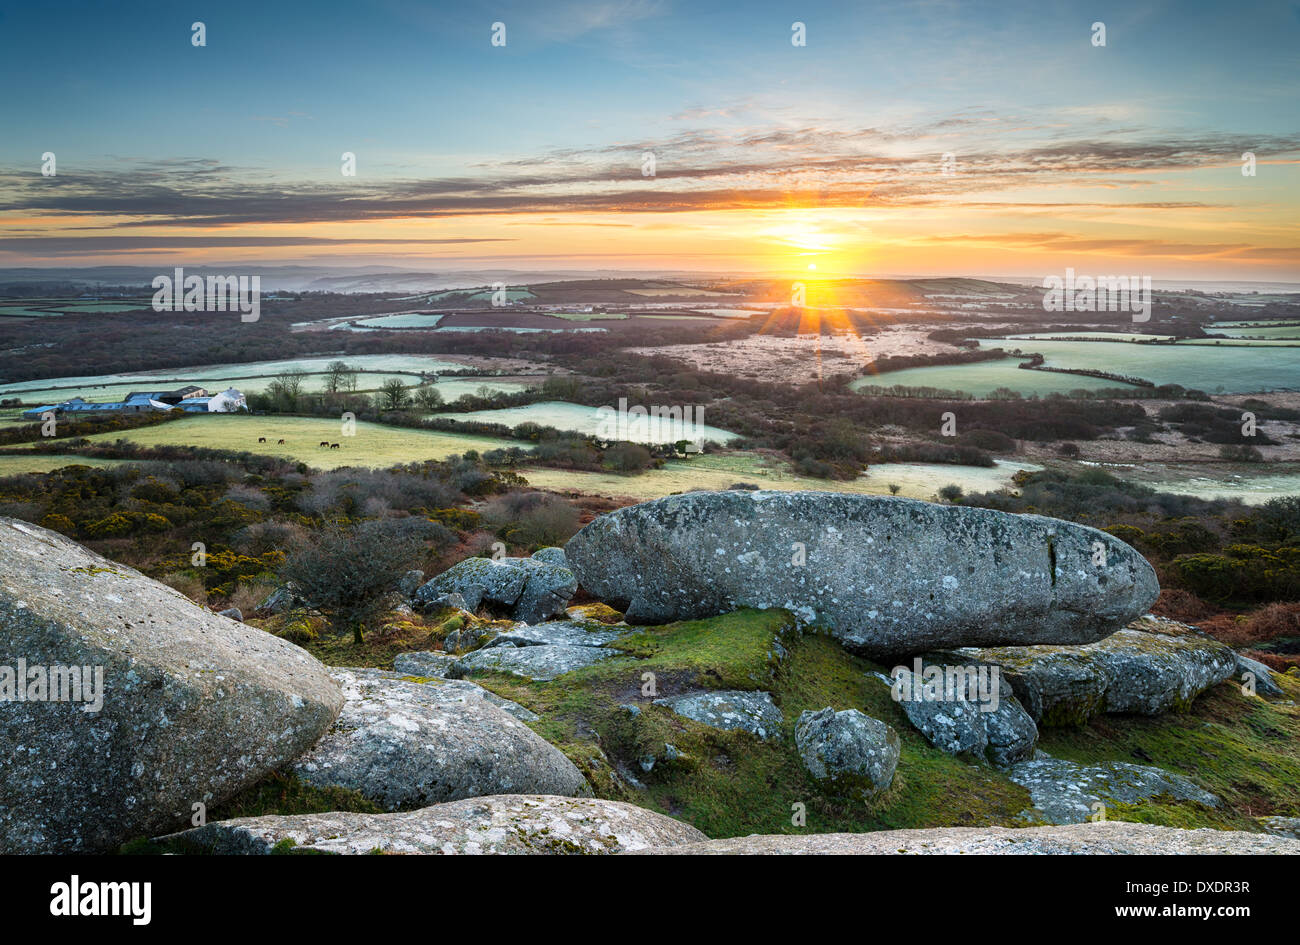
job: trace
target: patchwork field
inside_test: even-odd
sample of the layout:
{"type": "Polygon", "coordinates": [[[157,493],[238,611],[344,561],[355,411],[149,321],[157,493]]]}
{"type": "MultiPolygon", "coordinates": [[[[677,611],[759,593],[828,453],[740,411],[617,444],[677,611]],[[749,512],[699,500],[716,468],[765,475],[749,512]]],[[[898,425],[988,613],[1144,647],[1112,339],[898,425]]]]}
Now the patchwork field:
{"type": "MultiPolygon", "coordinates": [[[[1023,350],[1043,354],[1046,366],[1074,369],[1092,369],[1149,380],[1157,384],[1176,384],[1209,392],[1238,393],[1300,388],[1300,346],[1245,346],[1201,344],[1146,345],[1101,341],[1062,341],[1042,340],[1019,345],[1023,350]]],[[[982,339],[981,347],[1010,347],[1004,339],[982,339]]],[[[961,370],[967,366],[955,366],[932,371],[961,370]]],[[[935,382],[932,386],[953,386],[935,382]]]]}
{"type": "Polygon", "coordinates": [[[400,428],[358,421],[354,436],[343,436],[339,420],[285,416],[213,415],[189,417],[160,425],[122,432],[97,434],[87,439],[106,443],[122,438],[143,446],[180,445],[251,452],[303,462],[320,469],[354,466],[382,467],[450,456],[472,450],[480,451],[520,444],[496,438],[400,428]],[[320,448],[320,441],[338,442],[339,449],[320,448]],[[259,437],[266,437],[267,443],[258,443],[259,437]]]}
{"type": "MultiPolygon", "coordinates": [[[[25,400],[27,392],[66,388],[73,389],[126,385],[133,389],[163,387],[172,382],[198,384],[204,386],[237,386],[236,381],[269,377],[294,369],[318,375],[339,357],[306,358],[161,369],[157,371],[85,376],[72,376],[18,382],[0,385],[0,395],[23,395],[25,400]]],[[[428,374],[464,368],[462,364],[421,355],[358,355],[341,358],[358,371],[413,375],[428,374]]]]}
{"type": "Polygon", "coordinates": [[[769,489],[792,491],[828,491],[888,495],[890,484],[899,485],[899,496],[932,500],[939,488],[954,483],[969,492],[1013,488],[1012,475],[1023,469],[1034,470],[1042,467],[1022,463],[1000,462],[994,469],[936,464],[891,463],[872,466],[867,474],[851,482],[808,478],[793,474],[786,462],[754,451],[702,455],[687,461],[673,461],[661,470],[652,470],[635,476],[529,467],[517,470],[536,488],[560,492],[572,492],[647,500],[685,491],[724,489],[741,482],[769,489]]]}
{"type": "MultiPolygon", "coordinates": [[[[588,435],[601,435],[602,422],[607,415],[598,408],[561,402],[543,402],[512,408],[437,414],[442,419],[497,423],[510,427],[529,422],[588,435]]],[[[719,428],[699,423],[674,423],[666,419],[646,417],[640,424],[633,418],[629,418],[626,430],[613,437],[643,443],[671,443],[682,439],[712,441],[724,444],[737,438],[735,434],[719,428]]]]}
{"type": "MultiPolygon", "coordinates": [[[[45,473],[68,466],[77,465],[99,468],[115,466],[124,464],[122,460],[91,458],[76,456],[31,454],[33,455],[0,455],[0,477],[32,473],[45,473]]],[[[136,463],[136,465],[148,465],[148,463],[136,463]]]]}
{"type": "Polygon", "coordinates": [[[986,397],[999,388],[1014,390],[1025,396],[1063,393],[1079,389],[1090,390],[1130,386],[1118,381],[1079,375],[1020,369],[1020,360],[1009,358],[1005,360],[911,368],[863,377],[854,381],[850,386],[856,390],[872,387],[887,388],[896,385],[960,391],[979,397],[986,397]]]}

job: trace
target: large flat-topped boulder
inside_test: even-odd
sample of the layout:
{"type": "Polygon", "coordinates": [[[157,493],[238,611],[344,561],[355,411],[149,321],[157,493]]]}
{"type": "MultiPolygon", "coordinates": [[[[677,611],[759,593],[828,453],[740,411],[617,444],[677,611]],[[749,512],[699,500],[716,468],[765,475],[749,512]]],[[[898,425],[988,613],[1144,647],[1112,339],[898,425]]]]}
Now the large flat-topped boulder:
{"type": "Polygon", "coordinates": [[[654,623],[711,616],[742,608],[784,608],[827,628],[852,650],[875,656],[913,653],[936,647],[1090,643],[1099,640],[1146,611],[1160,593],[1154,570],[1137,551],[1105,532],[1056,519],[886,497],[816,492],[724,491],[672,496],[616,510],[589,523],[565,546],[565,556],[585,591],[625,611],[628,623],[654,623]]]}
{"type": "Polygon", "coordinates": [[[200,608],[175,590],[94,554],[52,531],[0,517],[0,699],[0,824],[0,852],[87,852],[112,850],[131,838],[153,835],[190,822],[196,804],[215,805],[307,751],[333,722],[343,703],[343,694],[319,662],[294,644],[200,608]],[[22,702],[13,691],[19,669],[27,678],[22,702]],[[58,694],[72,696],[74,678],[81,689],[79,700],[53,701],[58,694]],[[102,706],[87,697],[102,679],[102,706]]]}

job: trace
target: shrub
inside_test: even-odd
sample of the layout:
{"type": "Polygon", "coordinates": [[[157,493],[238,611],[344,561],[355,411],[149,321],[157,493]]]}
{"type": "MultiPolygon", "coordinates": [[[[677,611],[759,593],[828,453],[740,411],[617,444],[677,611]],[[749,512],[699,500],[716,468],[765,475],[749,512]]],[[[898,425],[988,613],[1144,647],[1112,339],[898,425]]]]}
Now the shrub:
{"type": "Polygon", "coordinates": [[[513,492],[489,501],[484,507],[482,515],[485,521],[496,528],[498,535],[512,545],[532,547],[562,544],[577,531],[579,524],[579,511],[560,497],[545,493],[513,492]]]}
{"type": "Polygon", "coordinates": [[[1016,441],[1011,437],[998,431],[989,429],[974,429],[968,431],[960,437],[961,443],[978,449],[996,453],[1012,453],[1016,447],[1016,441]]]}
{"type": "Polygon", "coordinates": [[[350,527],[331,522],[294,547],[279,570],[281,580],[294,583],[309,608],[318,610],[328,618],[335,632],[352,631],[355,644],[362,644],[365,623],[392,606],[400,578],[415,565],[423,549],[421,542],[406,528],[391,520],[381,520],[350,527]]]}

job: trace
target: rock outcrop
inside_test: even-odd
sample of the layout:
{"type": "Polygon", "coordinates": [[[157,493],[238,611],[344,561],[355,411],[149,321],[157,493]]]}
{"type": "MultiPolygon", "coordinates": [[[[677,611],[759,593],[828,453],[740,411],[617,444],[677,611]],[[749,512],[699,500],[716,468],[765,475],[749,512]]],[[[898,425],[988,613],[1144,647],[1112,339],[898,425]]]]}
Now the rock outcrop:
{"type": "Polygon", "coordinates": [[[804,711],[798,719],[795,728],[796,745],[806,768],[817,780],[837,782],[863,798],[871,798],[887,789],[892,781],[900,756],[900,741],[896,732],[887,724],[854,709],[837,712],[830,706],[816,712],[804,711]]]}
{"type": "Polygon", "coordinates": [[[454,600],[452,594],[459,594],[465,610],[474,611],[485,604],[507,613],[514,619],[528,623],[536,623],[563,613],[577,589],[576,577],[568,568],[541,558],[469,558],[460,562],[417,589],[413,596],[416,603],[424,607],[443,606],[454,600]]]}
{"type": "Polygon", "coordinates": [[[691,826],[634,805],[606,800],[505,794],[444,803],[405,813],[375,814],[334,813],[246,818],[218,822],[163,838],[179,848],[215,854],[268,854],[274,851],[364,855],[376,852],[394,854],[608,854],[667,848],[706,840],[705,835],[691,826]]]}
{"type": "Polygon", "coordinates": [[[420,677],[445,677],[450,668],[458,661],[454,654],[441,651],[411,651],[399,654],[394,659],[394,671],[400,675],[420,677]]]}
{"type": "Polygon", "coordinates": [[[603,624],[566,620],[557,620],[534,625],[522,624],[498,633],[486,646],[490,647],[507,646],[525,647],[529,646],[556,645],[598,647],[604,646],[634,631],[628,627],[613,629],[603,624]]]}
{"type": "Polygon", "coordinates": [[[961,649],[932,656],[936,660],[996,665],[1030,715],[1042,726],[1082,724],[1097,713],[1154,715],[1185,708],[1203,691],[1235,674],[1239,656],[1227,646],[1174,621],[1146,616],[1097,643],[1078,646],[1035,646],[961,649]]]}
{"type": "Polygon", "coordinates": [[[338,718],[315,747],[293,765],[293,771],[305,782],[321,787],[336,786],[356,790],[388,811],[408,810],[451,800],[506,793],[532,793],[568,796],[589,793],[590,787],[576,766],[557,749],[504,710],[486,699],[483,690],[471,684],[439,681],[415,682],[389,671],[357,668],[331,671],[347,699],[338,718]]]}
{"type": "Polygon", "coordinates": [[[1038,740],[1038,726],[1016,698],[1010,685],[989,667],[918,659],[912,668],[896,667],[889,682],[892,694],[912,724],[936,747],[950,754],[972,753],[986,758],[996,765],[1003,766],[1032,757],[1038,740]]]}
{"type": "Polygon", "coordinates": [[[829,629],[850,649],[872,656],[915,653],[935,648],[1033,644],[1083,644],[1101,639],[1148,609],[1160,591],[1153,569],[1137,551],[1105,532],[1056,519],[886,497],[816,492],[726,491],[673,496],[617,510],[593,520],[567,543],[564,554],[585,591],[625,611],[629,623],[654,623],[716,615],[742,608],[784,608],[829,629]]]}
{"type": "Polygon", "coordinates": [[[1121,762],[1085,765],[1061,759],[1043,757],[1011,766],[1008,775],[1009,779],[1029,790],[1034,807],[1019,815],[1026,821],[1059,824],[1083,823],[1101,812],[1097,806],[1108,807],[1119,803],[1130,804],[1160,796],[1195,802],[1210,807],[1219,807],[1220,801],[1216,796],[1204,790],[1185,777],[1153,767],[1121,762]]]}
{"type": "Polygon", "coordinates": [[[1274,680],[1272,670],[1264,664],[1243,655],[1237,653],[1234,677],[1253,685],[1256,694],[1269,699],[1284,698],[1286,694],[1274,680]]]}
{"type": "Polygon", "coordinates": [[[87,852],[113,850],[128,839],[155,834],[189,821],[194,803],[215,805],[307,751],[333,722],[343,703],[342,693],[318,661],[291,643],[198,607],[177,591],[97,555],[46,529],[5,518],[0,521],[0,691],[4,699],[0,720],[0,852],[87,852]],[[24,700],[12,701],[20,667],[24,700]],[[60,694],[73,697],[72,681],[79,682],[80,698],[57,701],[60,694]],[[90,695],[96,688],[103,704],[96,708],[90,695]]]}
{"type": "Polygon", "coordinates": [[[548,681],[564,674],[593,664],[614,655],[613,651],[597,647],[552,644],[521,647],[505,646],[476,650],[462,657],[448,673],[456,677],[478,671],[493,671],[506,673],[531,680],[548,681]]]}
{"type": "Polygon", "coordinates": [[[1252,833],[1203,829],[1194,830],[1111,821],[1107,822],[1031,828],[957,827],[893,830],[856,834],[752,835],[636,852],[648,854],[696,855],[701,854],[732,855],[1054,855],[1109,854],[1146,855],[1300,854],[1300,841],[1252,833]]]}
{"type": "Polygon", "coordinates": [[[654,704],[665,707],[683,717],[720,730],[740,729],[763,739],[779,739],[784,716],[773,701],[771,694],[763,691],[715,690],[687,694],[655,700],[654,704]]]}

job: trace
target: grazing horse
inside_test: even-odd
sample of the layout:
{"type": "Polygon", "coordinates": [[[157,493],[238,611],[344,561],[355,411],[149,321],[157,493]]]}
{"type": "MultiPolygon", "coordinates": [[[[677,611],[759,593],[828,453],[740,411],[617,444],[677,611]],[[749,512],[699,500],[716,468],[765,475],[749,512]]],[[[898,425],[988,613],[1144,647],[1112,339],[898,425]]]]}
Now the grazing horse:
{"type": "Polygon", "coordinates": [[[319,441],[321,442],[317,445],[320,447],[326,447],[330,446],[329,441],[319,441]]]}
{"type": "Polygon", "coordinates": [[[277,441],[277,445],[285,445],[285,441],[284,439],[280,439],[277,441]]]}
{"type": "Polygon", "coordinates": [[[258,439],[258,443],[265,443],[266,441],[266,437],[259,437],[258,439]]]}
{"type": "Polygon", "coordinates": [[[332,443],[328,446],[331,450],[340,448],[340,444],[338,443],[332,443]]]}

